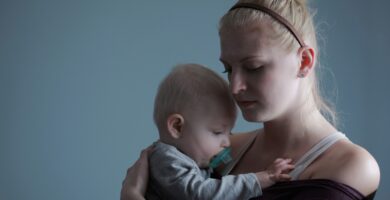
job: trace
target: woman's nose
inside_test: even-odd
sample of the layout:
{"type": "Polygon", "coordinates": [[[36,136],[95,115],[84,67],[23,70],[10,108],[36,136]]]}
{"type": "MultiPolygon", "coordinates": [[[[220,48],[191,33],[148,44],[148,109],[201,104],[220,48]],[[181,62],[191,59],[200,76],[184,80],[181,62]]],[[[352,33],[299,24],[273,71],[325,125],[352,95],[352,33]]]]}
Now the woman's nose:
{"type": "Polygon", "coordinates": [[[241,73],[237,71],[233,71],[230,76],[230,85],[231,91],[233,95],[236,95],[245,90],[246,90],[246,85],[244,79],[244,78],[241,73]]]}

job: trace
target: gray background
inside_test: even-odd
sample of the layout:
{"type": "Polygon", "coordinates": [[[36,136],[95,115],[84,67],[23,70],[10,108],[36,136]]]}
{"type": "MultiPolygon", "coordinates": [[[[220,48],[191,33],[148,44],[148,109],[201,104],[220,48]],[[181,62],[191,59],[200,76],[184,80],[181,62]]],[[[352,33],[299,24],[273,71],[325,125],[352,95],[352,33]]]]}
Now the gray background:
{"type": "MultiPolygon", "coordinates": [[[[224,12],[233,4],[233,0],[201,1],[189,1],[93,0],[70,0],[64,1],[50,0],[0,0],[0,199],[9,200],[31,199],[36,200],[105,199],[118,199],[122,181],[128,166],[135,161],[141,150],[158,137],[151,117],[153,100],[159,82],[172,66],[179,63],[194,62],[209,66],[218,72],[222,71],[222,65],[218,62],[219,52],[217,22],[224,12]]],[[[388,49],[390,44],[389,0],[346,0],[330,1],[312,1],[318,12],[316,19],[320,28],[322,49],[321,62],[324,69],[324,87],[327,93],[336,104],[341,118],[340,128],[350,139],[368,149],[377,160],[381,167],[382,179],[377,199],[386,199],[390,193],[386,186],[390,184],[389,164],[389,132],[387,127],[390,123],[389,63],[388,49]]],[[[241,119],[237,124],[236,131],[250,130],[259,125],[246,123],[241,119]]]]}

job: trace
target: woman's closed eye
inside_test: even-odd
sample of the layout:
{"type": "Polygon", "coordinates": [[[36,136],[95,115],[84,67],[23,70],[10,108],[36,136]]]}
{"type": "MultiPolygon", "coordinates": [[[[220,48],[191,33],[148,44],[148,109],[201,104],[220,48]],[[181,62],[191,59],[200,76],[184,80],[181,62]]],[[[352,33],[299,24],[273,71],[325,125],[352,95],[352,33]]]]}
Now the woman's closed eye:
{"type": "Polygon", "coordinates": [[[256,66],[244,66],[244,69],[249,72],[256,72],[261,70],[265,67],[263,65],[260,65],[256,66]]]}
{"type": "Polygon", "coordinates": [[[224,71],[221,73],[224,73],[231,74],[232,70],[232,67],[222,60],[220,60],[224,67],[224,71]]]}
{"type": "Polygon", "coordinates": [[[226,69],[221,73],[224,73],[231,74],[231,72],[232,70],[228,68],[224,68],[226,69]]]}
{"type": "Polygon", "coordinates": [[[223,63],[224,67],[224,71],[221,73],[224,73],[231,74],[232,70],[232,67],[227,64],[223,63]]]}

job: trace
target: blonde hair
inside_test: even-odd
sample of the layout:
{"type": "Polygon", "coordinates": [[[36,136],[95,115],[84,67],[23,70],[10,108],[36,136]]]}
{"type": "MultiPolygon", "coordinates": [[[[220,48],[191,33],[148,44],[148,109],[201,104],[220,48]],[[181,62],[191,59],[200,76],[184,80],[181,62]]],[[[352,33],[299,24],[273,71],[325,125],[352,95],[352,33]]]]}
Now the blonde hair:
{"type": "MultiPolygon", "coordinates": [[[[238,3],[252,3],[266,7],[277,13],[288,21],[295,29],[299,35],[304,41],[306,45],[312,47],[316,53],[315,57],[319,51],[316,36],[316,32],[313,21],[313,13],[307,5],[306,0],[239,0],[238,3]]],[[[259,23],[264,20],[269,20],[273,28],[275,35],[272,39],[277,39],[288,51],[292,51],[301,47],[297,40],[289,30],[281,23],[267,14],[258,10],[252,9],[239,8],[228,12],[221,18],[219,26],[219,34],[230,28],[244,28],[251,24],[259,23]]],[[[333,106],[323,98],[320,90],[317,75],[318,71],[315,66],[312,73],[310,73],[308,77],[309,91],[306,91],[309,98],[313,99],[315,106],[333,125],[337,125],[337,117],[333,106]]],[[[317,58],[314,59],[316,62],[317,58]]]]}
{"type": "Polygon", "coordinates": [[[236,117],[236,106],[226,81],[214,72],[206,67],[196,64],[183,64],[175,66],[169,74],[163,79],[158,88],[158,91],[155,98],[154,107],[154,120],[160,132],[166,129],[166,121],[171,114],[177,113],[185,116],[187,113],[204,112],[210,106],[220,105],[225,106],[227,115],[235,119],[236,117]],[[207,105],[211,102],[205,100],[212,100],[212,105],[207,105]]]}

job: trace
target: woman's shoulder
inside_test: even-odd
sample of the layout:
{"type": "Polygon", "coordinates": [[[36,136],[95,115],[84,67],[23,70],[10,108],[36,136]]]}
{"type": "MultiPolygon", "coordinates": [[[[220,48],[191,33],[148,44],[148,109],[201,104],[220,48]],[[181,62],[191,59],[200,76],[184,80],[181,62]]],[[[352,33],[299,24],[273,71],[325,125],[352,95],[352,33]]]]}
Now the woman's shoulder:
{"type": "Polygon", "coordinates": [[[380,172],[379,167],[376,161],[372,155],[366,150],[362,147],[347,140],[342,140],[334,145],[334,147],[330,149],[330,151],[325,154],[317,171],[317,173],[314,173],[312,178],[325,178],[348,185],[354,188],[360,192],[364,195],[368,195],[377,189],[379,185],[380,176],[380,172]]]}

